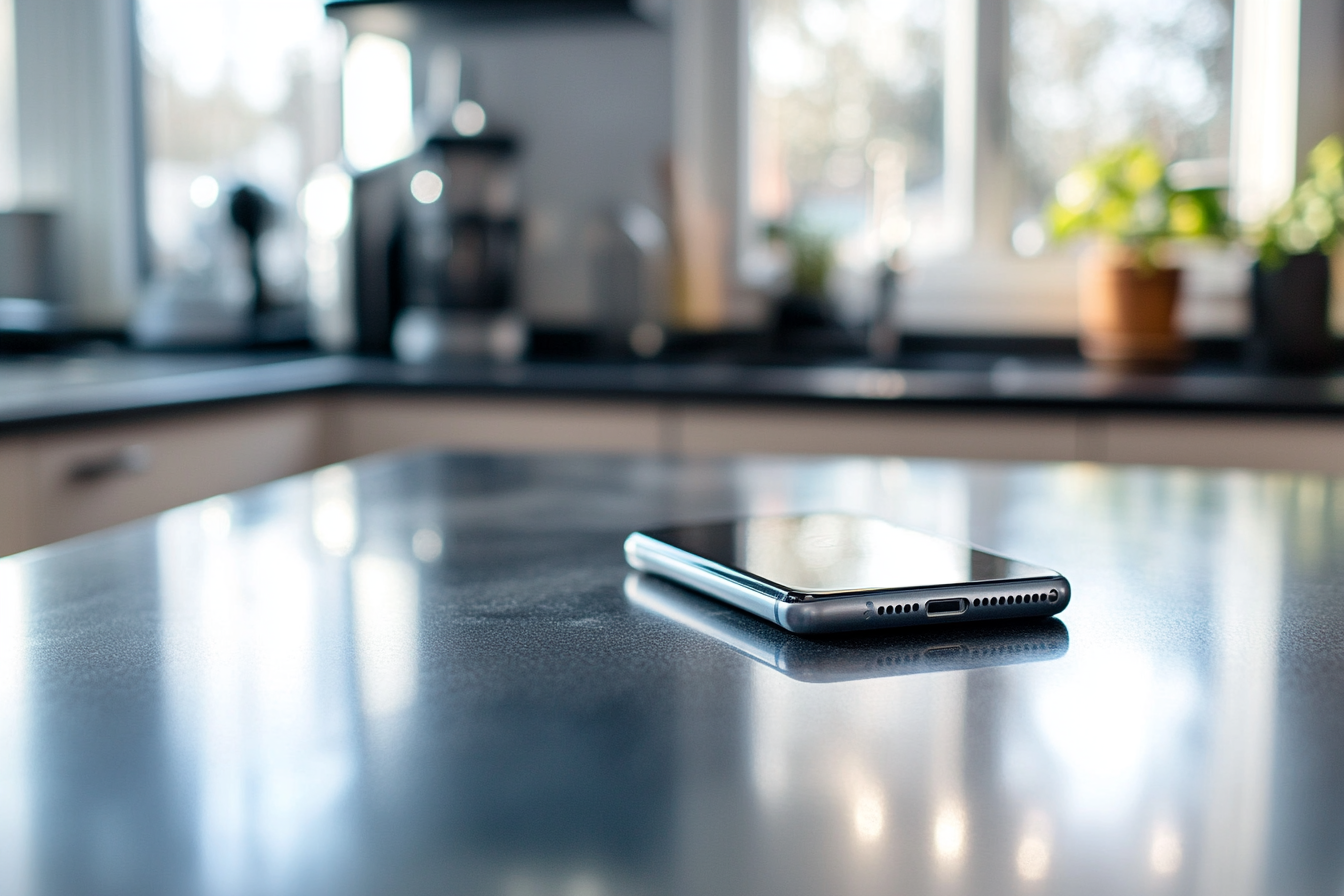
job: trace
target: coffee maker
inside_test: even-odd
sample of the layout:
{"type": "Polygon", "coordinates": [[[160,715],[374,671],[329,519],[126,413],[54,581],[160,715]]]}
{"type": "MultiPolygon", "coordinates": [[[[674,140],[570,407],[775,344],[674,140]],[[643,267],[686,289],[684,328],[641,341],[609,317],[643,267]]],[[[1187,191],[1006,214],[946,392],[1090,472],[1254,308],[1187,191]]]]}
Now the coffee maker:
{"type": "Polygon", "coordinates": [[[441,356],[482,356],[511,361],[525,348],[526,333],[517,310],[518,272],[521,238],[516,141],[507,135],[477,137],[435,136],[410,157],[355,177],[354,190],[355,294],[356,350],[366,354],[396,354],[404,359],[422,361],[441,356]]]}

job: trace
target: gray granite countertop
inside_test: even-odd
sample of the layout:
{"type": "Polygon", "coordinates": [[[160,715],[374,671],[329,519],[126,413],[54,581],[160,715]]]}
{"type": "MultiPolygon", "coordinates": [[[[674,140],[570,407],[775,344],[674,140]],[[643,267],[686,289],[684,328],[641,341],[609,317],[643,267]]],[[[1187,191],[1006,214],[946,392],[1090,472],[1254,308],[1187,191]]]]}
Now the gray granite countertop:
{"type": "Polygon", "coordinates": [[[15,896],[82,894],[881,894],[1330,894],[1344,881],[1344,662],[1344,483],[1313,476],[1098,466],[997,465],[887,459],[708,461],[424,455],[358,460],[0,561],[0,891],[15,896]],[[860,511],[959,537],[1063,571],[1075,598],[1058,621],[804,639],[704,599],[627,577],[620,544],[631,528],[737,513],[813,509],[860,511]]]}
{"type": "Polygon", "coordinates": [[[117,353],[108,355],[11,359],[0,361],[0,429],[57,423],[92,415],[130,413],[213,402],[308,393],[322,390],[553,395],[722,402],[798,402],[875,407],[913,407],[1149,411],[1188,411],[1323,415],[1344,415],[1344,374],[1314,377],[1260,376],[1228,370],[1198,371],[1167,375],[1120,375],[1065,362],[1033,362],[1007,358],[984,370],[942,370],[839,366],[758,366],[706,363],[537,362],[507,365],[472,363],[411,366],[385,359],[333,356],[206,355],[117,353]]]}

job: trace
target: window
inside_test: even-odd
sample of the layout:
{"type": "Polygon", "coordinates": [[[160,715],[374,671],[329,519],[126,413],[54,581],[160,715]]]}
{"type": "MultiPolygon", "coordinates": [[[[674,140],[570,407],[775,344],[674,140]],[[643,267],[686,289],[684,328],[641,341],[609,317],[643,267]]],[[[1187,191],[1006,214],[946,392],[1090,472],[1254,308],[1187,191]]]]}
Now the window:
{"type": "Polygon", "coordinates": [[[1016,200],[1014,246],[1022,254],[1035,255],[1044,239],[1034,218],[1056,183],[1076,162],[1108,146],[1140,137],[1153,141],[1169,159],[1184,160],[1189,177],[1227,184],[1231,139],[1232,49],[1231,0],[1165,0],[1148,3],[1114,0],[1080,3],[1069,0],[1012,0],[1009,98],[1016,200]]]}
{"type": "Polygon", "coordinates": [[[850,256],[866,259],[908,244],[927,253],[936,251],[943,239],[943,11],[941,3],[902,4],[846,0],[755,0],[750,8],[752,152],[750,196],[752,214],[760,221],[793,221],[797,226],[838,235],[850,256]]]}
{"type": "Polygon", "coordinates": [[[307,289],[307,237],[297,202],[304,185],[340,156],[340,73],[345,41],[342,27],[327,20],[320,0],[140,0],[137,9],[144,75],[146,204],[155,290],[167,301],[204,300],[242,305],[251,295],[243,248],[229,218],[229,192],[243,183],[258,188],[271,202],[273,223],[259,244],[261,270],[277,302],[303,300],[307,289]]]}
{"type": "MultiPolygon", "coordinates": [[[[826,231],[834,238],[840,267],[872,265],[897,249],[910,266],[901,298],[906,324],[918,330],[1073,332],[1073,261],[1068,253],[1047,250],[1037,214],[1055,183],[1074,163],[1105,146],[1127,139],[1148,138],[1181,164],[1171,173],[1192,182],[1233,186],[1235,207],[1245,213],[1263,210],[1291,185],[1297,133],[1297,91],[1297,3],[1268,0],[1206,0],[948,0],[919,3],[902,0],[747,0],[748,88],[750,111],[748,234],[775,220],[826,231]]],[[[1242,324],[1245,259],[1234,254],[1195,258],[1193,329],[1234,333],[1242,324]]]]}

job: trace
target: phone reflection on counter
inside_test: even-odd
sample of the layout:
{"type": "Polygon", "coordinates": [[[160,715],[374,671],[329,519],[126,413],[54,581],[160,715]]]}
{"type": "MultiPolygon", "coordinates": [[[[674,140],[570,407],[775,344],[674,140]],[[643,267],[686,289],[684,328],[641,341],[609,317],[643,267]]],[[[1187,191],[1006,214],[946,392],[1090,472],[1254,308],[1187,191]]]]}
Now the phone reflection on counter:
{"type": "Polygon", "coordinates": [[[708,597],[703,597],[662,578],[632,571],[625,579],[624,592],[629,603],[720,641],[731,649],[797,680],[818,683],[861,680],[938,671],[957,671],[1050,660],[1064,656],[1069,646],[1068,630],[1058,618],[1030,619],[1008,624],[964,624],[814,637],[796,635],[708,597]]]}

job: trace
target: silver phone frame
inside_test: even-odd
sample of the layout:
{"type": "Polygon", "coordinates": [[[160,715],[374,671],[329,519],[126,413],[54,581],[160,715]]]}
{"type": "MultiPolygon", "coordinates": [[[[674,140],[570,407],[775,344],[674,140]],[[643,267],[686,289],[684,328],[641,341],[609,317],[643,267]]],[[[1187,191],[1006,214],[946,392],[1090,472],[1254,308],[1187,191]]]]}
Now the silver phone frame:
{"type": "Polygon", "coordinates": [[[1052,617],[1038,617],[1017,625],[973,626],[936,626],[920,631],[829,640],[794,637],[792,633],[655,574],[631,570],[626,577],[622,588],[628,603],[715,640],[734,651],[799,682],[826,683],[890,677],[941,671],[958,671],[1054,660],[1067,654],[1070,634],[1062,622],[1052,617]]]}
{"type": "Polygon", "coordinates": [[[627,562],[633,569],[658,575],[711,596],[798,634],[817,634],[929,625],[1052,616],[1066,609],[1072,590],[1066,578],[1056,572],[1049,576],[903,588],[830,592],[816,595],[794,591],[744,571],[725,566],[637,531],[628,536],[623,546],[627,562]],[[961,601],[955,612],[929,611],[929,601],[961,601]]]}

